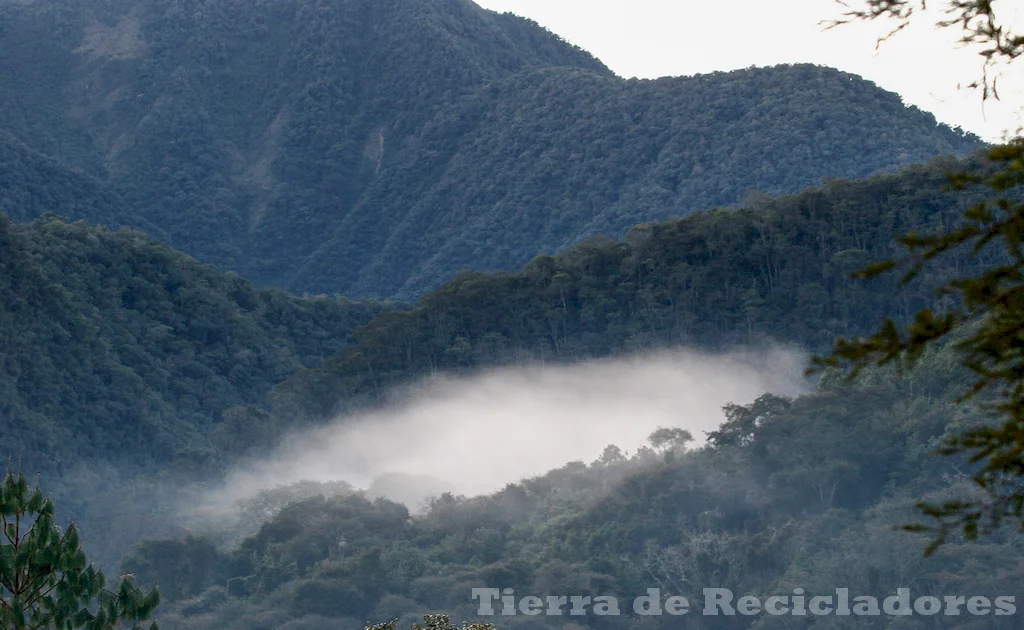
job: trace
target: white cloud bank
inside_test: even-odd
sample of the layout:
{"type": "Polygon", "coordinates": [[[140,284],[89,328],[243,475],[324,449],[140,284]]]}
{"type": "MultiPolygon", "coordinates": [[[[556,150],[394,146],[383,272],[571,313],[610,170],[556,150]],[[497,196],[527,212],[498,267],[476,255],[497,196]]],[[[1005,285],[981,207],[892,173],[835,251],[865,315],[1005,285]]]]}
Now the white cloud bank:
{"type": "Polygon", "coordinates": [[[721,409],[727,403],[748,403],[765,392],[793,395],[807,389],[803,374],[807,356],[791,350],[776,348],[760,351],[715,355],[679,350],[574,364],[493,369],[470,376],[427,379],[396,406],[339,418],[327,427],[290,437],[266,460],[252,463],[228,476],[225,486],[210,497],[214,504],[227,505],[263,490],[302,480],[345,481],[365,489],[382,476],[421,475],[443,480],[458,493],[472,495],[487,493],[524,478],[540,474],[574,460],[594,461],[609,443],[633,452],[659,426],[679,426],[692,432],[699,442],[724,419],[721,409]]]}

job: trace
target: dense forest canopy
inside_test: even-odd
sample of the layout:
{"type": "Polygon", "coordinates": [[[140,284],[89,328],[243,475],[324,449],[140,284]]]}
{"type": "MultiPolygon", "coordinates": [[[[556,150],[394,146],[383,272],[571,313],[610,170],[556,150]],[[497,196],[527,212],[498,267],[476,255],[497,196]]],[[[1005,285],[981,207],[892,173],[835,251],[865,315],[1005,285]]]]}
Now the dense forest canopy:
{"type": "MultiPolygon", "coordinates": [[[[856,181],[838,180],[796,195],[754,200],[748,206],[695,213],[683,219],[636,227],[625,240],[595,239],[555,256],[540,255],[518,273],[467,273],[422,297],[414,310],[384,313],[356,333],[357,342],[327,361],[323,368],[304,371],[276,387],[268,402],[279,422],[312,421],[363,405],[384,402],[389,387],[438,370],[465,371],[492,365],[532,361],[571,361],[660,347],[685,346],[716,349],[774,341],[792,343],[816,353],[829,349],[837,336],[862,334],[887,313],[908,314],[937,300],[930,287],[940,279],[965,272],[985,262],[956,255],[906,287],[892,279],[872,284],[848,276],[866,264],[892,256],[899,248],[889,235],[912,230],[924,231],[955,223],[975,193],[944,191],[945,171],[970,167],[964,162],[942,160],[903,172],[856,181]]],[[[253,423],[265,412],[251,409],[253,423]]]]}
{"type": "Polygon", "coordinates": [[[236,275],[222,273],[131,230],[112,231],[50,217],[27,224],[15,224],[0,213],[0,345],[4,355],[0,367],[0,416],[3,422],[2,458],[15,458],[36,471],[59,474],[84,461],[97,460],[140,468],[173,460],[221,420],[223,411],[233,405],[259,402],[273,386],[299,369],[315,367],[347,342],[352,331],[386,306],[382,304],[331,298],[299,299],[278,290],[258,291],[236,275]]]}
{"type": "MultiPolygon", "coordinates": [[[[881,600],[906,587],[913,598],[951,593],[1020,599],[1021,543],[1009,533],[969,545],[955,539],[927,561],[920,556],[927,539],[894,529],[914,518],[913,499],[967,493],[961,461],[930,458],[930,446],[981,417],[977,408],[952,403],[965,374],[949,369],[956,357],[948,350],[930,353],[914,373],[871,370],[855,385],[828,379],[817,392],[793,400],[766,395],[750,405],[727,407],[727,421],[701,450],[657,442],[630,455],[611,447],[593,462],[575,462],[481,498],[440,496],[416,519],[404,506],[348,489],[304,487],[304,499],[277,507],[257,533],[226,549],[196,535],[147,541],[123,565],[145,582],[161,584],[168,603],[160,620],[164,628],[362,628],[365,619],[401,619],[406,623],[429,611],[446,610],[458,619],[492,622],[503,628],[671,628],[680,624],[705,629],[786,628],[791,616],[701,616],[705,587],[729,588],[734,593],[762,597],[806,589],[807,595],[834,595],[837,587],[881,600]],[[481,616],[472,588],[513,588],[518,596],[614,596],[623,606],[619,615],[481,616]],[[635,615],[629,603],[650,588],[687,597],[693,609],[686,617],[635,615]]],[[[1015,618],[992,611],[982,616],[896,618],[910,628],[1016,628],[1015,618]]],[[[808,627],[850,628],[887,627],[892,617],[807,617],[808,627]]]]}
{"type": "MultiPolygon", "coordinates": [[[[127,203],[117,193],[112,185],[29,148],[8,134],[0,133],[0,210],[13,222],[27,222],[48,213],[85,220],[95,225],[118,227],[132,214],[127,203]]],[[[167,240],[167,234],[140,216],[131,223],[154,238],[167,240]]]]}
{"type": "MultiPolygon", "coordinates": [[[[616,77],[593,57],[525,19],[486,11],[465,0],[132,0],[42,0],[0,3],[0,131],[54,163],[79,169],[110,195],[125,200],[103,211],[70,203],[66,216],[141,229],[200,259],[237,272],[257,284],[314,293],[413,298],[466,270],[517,269],[539,253],[552,253],[599,232],[615,238],[634,225],[741,201],[749,191],[792,194],[827,177],[857,177],[979,148],[978,139],[937,124],[932,115],[904,106],[899,97],[852,75],[813,66],[778,67],[655,81],[627,81],[616,77]]],[[[39,167],[15,169],[7,181],[14,197],[29,199],[48,177],[39,167]]],[[[45,207],[27,203],[7,210],[19,219],[32,218],[45,207]]]]}
{"type": "Polygon", "coordinates": [[[555,253],[595,233],[618,238],[634,225],[684,216],[693,211],[738,203],[754,192],[772,195],[794,193],[830,177],[862,177],[924,161],[941,154],[963,154],[978,146],[975,139],[937,124],[931,116],[903,104],[898,96],[852,75],[808,64],[688,77],[627,81],[575,68],[553,68],[521,73],[476,91],[440,114],[420,133],[415,146],[397,156],[364,196],[363,207],[384,211],[351,217],[304,263],[303,277],[290,280],[288,285],[307,290],[324,284],[317,276],[353,283],[345,289],[357,295],[380,295],[418,295],[463,270],[516,270],[539,253],[555,253]]]}
{"type": "MultiPolygon", "coordinates": [[[[495,584],[537,594],[610,594],[628,601],[653,584],[699,601],[701,584],[764,596],[803,587],[826,593],[836,583],[881,598],[908,581],[923,594],[964,590],[993,598],[1015,595],[1021,555],[1016,538],[999,536],[973,546],[954,541],[925,563],[919,556],[926,541],[892,529],[915,518],[913,499],[967,493],[963,461],[931,459],[932,446],[984,417],[977,407],[952,404],[967,380],[948,348],[928,353],[914,373],[874,369],[850,385],[828,375],[815,393],[792,400],[770,396],[726,410],[727,422],[698,450],[659,440],[631,455],[613,447],[592,463],[577,462],[483,498],[439,497],[422,517],[410,518],[409,508],[341,484],[280,489],[249,504],[247,536],[207,529],[188,534],[168,484],[201,484],[240,457],[258,454],[298,427],[314,425],[346,409],[385,403],[390,390],[424,375],[539,360],[565,362],[677,345],[720,349],[774,338],[820,351],[838,334],[857,335],[886,312],[909,313],[936,300],[929,286],[985,262],[952,256],[910,286],[850,279],[849,271],[894,254],[891,233],[952,226],[981,193],[941,189],[947,171],[976,168],[980,163],[945,159],[894,174],[853,181],[839,179],[790,197],[752,197],[743,207],[696,212],[683,219],[639,226],[623,240],[593,239],[556,256],[539,256],[518,273],[468,273],[427,294],[410,310],[328,297],[297,299],[277,290],[259,291],[240,278],[195,261],[130,229],[112,231],[50,216],[28,224],[1,222],[5,433],[30,461],[55,464],[50,474],[103,563],[112,564],[139,538],[160,535],[135,549],[122,567],[165,593],[159,618],[164,628],[361,627],[366,619],[404,618],[443,608],[469,620],[476,612],[470,588],[495,584]],[[125,478],[105,479],[108,464],[116,464],[125,478]]],[[[627,615],[575,617],[574,624],[595,628],[663,627],[672,617],[633,618],[627,615]]],[[[961,627],[1010,628],[1013,617],[964,618],[961,627]]],[[[742,623],[694,616],[706,628],[748,627],[742,623]]],[[[503,625],[537,624],[534,618],[512,617],[503,625]]],[[[564,628],[566,618],[542,617],[541,623],[564,628]]]]}

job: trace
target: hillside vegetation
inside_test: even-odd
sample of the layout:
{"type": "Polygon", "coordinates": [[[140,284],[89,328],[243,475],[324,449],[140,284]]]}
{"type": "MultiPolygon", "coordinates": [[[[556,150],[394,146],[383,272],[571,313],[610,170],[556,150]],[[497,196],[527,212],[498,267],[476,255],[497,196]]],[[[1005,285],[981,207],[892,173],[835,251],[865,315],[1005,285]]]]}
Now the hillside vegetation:
{"type": "MultiPolygon", "coordinates": [[[[462,270],[516,270],[540,253],[555,253],[596,233],[617,239],[637,224],[687,216],[690,212],[743,202],[754,192],[772,195],[795,193],[830,177],[857,178],[922,162],[941,154],[963,154],[978,146],[974,139],[937,124],[929,114],[904,106],[899,97],[855,76],[822,67],[798,65],[649,81],[625,80],[579,69],[559,68],[524,72],[476,91],[438,115],[419,135],[414,146],[398,155],[331,236],[305,262],[300,275],[284,283],[304,290],[324,285],[327,279],[345,283],[345,292],[360,295],[418,295],[462,270]]],[[[288,222],[289,232],[300,227],[288,222]]]]}
{"type": "MultiPolygon", "coordinates": [[[[553,253],[598,232],[618,238],[632,225],[739,202],[750,192],[794,193],[827,177],[858,177],[924,161],[940,154],[966,154],[979,146],[977,139],[937,124],[931,115],[903,105],[898,97],[852,75],[813,66],[780,67],[657,81],[628,81],[615,77],[595,58],[524,19],[486,11],[465,0],[43,0],[0,3],[0,131],[54,163],[75,168],[120,201],[101,209],[49,200],[8,210],[21,220],[49,210],[110,225],[137,227],[206,262],[236,271],[256,284],[314,293],[413,298],[466,270],[517,269],[539,253],[553,253]]],[[[16,169],[5,177],[14,197],[30,199],[51,180],[39,169],[16,169]]]]}
{"type": "Polygon", "coordinates": [[[597,239],[580,244],[556,256],[539,256],[518,273],[467,273],[424,296],[412,310],[383,313],[356,334],[356,341],[317,369],[303,371],[276,387],[264,408],[237,409],[251,426],[293,426],[301,420],[313,422],[365,405],[387,403],[389,388],[438,371],[470,371],[480,367],[537,361],[570,361],[680,345],[718,350],[776,340],[820,353],[829,350],[836,337],[862,334],[888,313],[905,316],[937,301],[930,288],[938,279],[966,273],[985,261],[952,256],[906,287],[892,279],[869,282],[851,279],[849,273],[898,252],[891,235],[955,224],[974,193],[942,191],[946,171],[971,168],[962,162],[941,161],[896,174],[854,181],[838,180],[797,195],[760,199],[740,208],[697,212],[683,219],[636,227],[624,241],[597,239]]]}
{"type": "MultiPolygon", "coordinates": [[[[50,216],[28,224],[2,223],[2,386],[6,456],[22,458],[34,468],[58,474],[83,461],[105,461],[135,469],[174,464],[197,475],[216,474],[236,457],[264,451],[289,431],[321,422],[343,412],[389,403],[391,390],[428,375],[531,362],[570,362],[665,347],[684,346],[713,350],[778,341],[813,351],[827,351],[836,336],[863,333],[886,312],[909,313],[936,300],[927,288],[937,279],[929,275],[906,287],[851,280],[848,272],[894,253],[890,234],[951,224],[972,198],[971,193],[940,191],[945,171],[967,167],[963,162],[941,161],[895,174],[854,181],[839,180],[797,195],[755,200],[741,208],[697,212],[683,219],[636,227],[625,240],[592,239],[556,256],[539,256],[518,273],[467,273],[424,296],[410,311],[375,302],[325,297],[298,299],[278,290],[260,291],[236,275],[215,270],[131,230],[112,231],[50,216]]],[[[962,258],[953,257],[934,273],[948,276],[972,269],[962,258]]]]}
{"type": "Polygon", "coordinates": [[[166,234],[142,217],[134,218],[127,204],[117,193],[112,185],[80,170],[70,168],[56,159],[48,157],[30,148],[7,134],[0,133],[0,210],[13,222],[26,222],[48,213],[85,220],[96,225],[119,227],[126,219],[155,238],[167,238],[166,234]]]}
{"type": "Polygon", "coordinates": [[[27,224],[15,224],[0,213],[0,419],[4,432],[0,455],[31,470],[58,476],[86,461],[114,464],[131,470],[167,464],[203,442],[229,406],[260,401],[272,387],[299,369],[315,367],[346,343],[352,330],[384,308],[381,304],[330,298],[299,299],[277,290],[258,291],[237,275],[221,273],[132,230],[111,231],[49,217],[27,224]]]}
{"type": "MultiPolygon", "coordinates": [[[[611,446],[595,462],[575,462],[481,498],[439,496],[423,516],[410,519],[406,506],[328,487],[303,489],[307,498],[281,507],[258,532],[233,548],[220,550],[205,538],[147,540],[126,561],[124,567],[147,582],[160,584],[167,600],[160,626],[172,629],[276,627],[297,630],[329,627],[356,630],[370,620],[402,619],[405,625],[426,612],[445,610],[458,618],[496,623],[501,628],[664,629],[685,626],[702,629],[789,628],[790,615],[703,616],[704,588],[727,588],[738,596],[792,595],[796,588],[835,599],[837,587],[849,589],[850,596],[883,599],[906,587],[911,598],[960,592],[989,598],[988,614],[954,616],[955,626],[932,625],[933,616],[899,617],[903,628],[1015,629],[1015,617],[997,613],[991,603],[999,596],[1019,598],[1024,565],[1019,538],[999,535],[969,545],[953,539],[934,558],[921,558],[926,538],[893,529],[916,519],[912,498],[962,496],[968,486],[957,476],[964,462],[928,456],[941,437],[979,420],[978,409],[951,403],[966,379],[948,366],[956,362],[948,350],[931,354],[912,374],[872,371],[853,386],[827,380],[817,392],[793,400],[766,395],[750,405],[727,407],[727,420],[702,449],[688,450],[685,443],[658,444],[629,455],[611,446]],[[473,588],[513,588],[518,602],[523,596],[614,596],[621,606],[619,615],[601,616],[591,607],[586,615],[506,616],[479,617],[473,588]],[[685,617],[636,615],[631,602],[650,588],[689,599],[690,611],[685,617]]],[[[892,616],[804,616],[805,627],[886,628],[892,616]]]]}

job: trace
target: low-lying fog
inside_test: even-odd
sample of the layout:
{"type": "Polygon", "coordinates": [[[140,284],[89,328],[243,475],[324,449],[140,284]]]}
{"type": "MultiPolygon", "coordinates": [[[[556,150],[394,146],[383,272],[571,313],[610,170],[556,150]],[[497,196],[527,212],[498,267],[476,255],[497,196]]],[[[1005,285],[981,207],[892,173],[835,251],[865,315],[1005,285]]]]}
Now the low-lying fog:
{"type": "Polygon", "coordinates": [[[689,429],[698,443],[724,419],[721,408],[728,403],[749,403],[764,392],[795,395],[808,387],[803,377],[806,355],[788,349],[773,349],[716,355],[680,350],[574,364],[500,368],[467,376],[428,379],[412,390],[401,402],[386,409],[340,417],[327,427],[289,437],[270,458],[232,472],[222,489],[210,497],[212,505],[228,505],[267,489],[303,480],[342,481],[413,505],[424,495],[448,491],[469,495],[487,493],[530,476],[541,474],[575,460],[592,461],[611,443],[632,454],[658,426],[689,429]],[[426,488],[401,488],[406,475],[423,476],[426,488]]]}

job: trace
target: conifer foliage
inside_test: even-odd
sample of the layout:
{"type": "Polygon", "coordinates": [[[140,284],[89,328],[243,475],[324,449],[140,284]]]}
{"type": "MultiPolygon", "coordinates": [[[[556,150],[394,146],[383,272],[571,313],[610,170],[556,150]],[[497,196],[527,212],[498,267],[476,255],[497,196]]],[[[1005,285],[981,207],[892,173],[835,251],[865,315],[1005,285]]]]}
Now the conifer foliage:
{"type": "MultiPolygon", "coordinates": [[[[56,520],[53,500],[45,496],[39,488],[31,489],[25,475],[8,473],[0,486],[0,520],[4,529],[0,538],[0,627],[4,630],[69,630],[73,629],[104,630],[125,627],[140,629],[159,603],[159,591],[144,592],[134,586],[129,576],[122,577],[114,591],[107,590],[104,573],[89,564],[81,545],[77,529],[73,523],[62,531],[56,520]]],[[[156,630],[156,624],[152,623],[149,630],[156,630]]]]}

